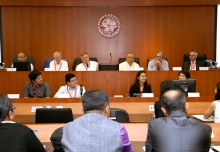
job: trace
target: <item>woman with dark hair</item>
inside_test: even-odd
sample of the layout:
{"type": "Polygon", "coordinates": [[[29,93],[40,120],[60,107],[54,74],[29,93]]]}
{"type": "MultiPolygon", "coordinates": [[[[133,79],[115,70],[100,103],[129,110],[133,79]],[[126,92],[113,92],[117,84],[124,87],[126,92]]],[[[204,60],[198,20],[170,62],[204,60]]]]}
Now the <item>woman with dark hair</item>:
{"type": "Polygon", "coordinates": [[[130,97],[133,97],[134,96],[133,93],[140,93],[138,94],[147,93],[152,93],[151,89],[151,85],[147,83],[147,73],[145,71],[141,70],[142,71],[138,71],[136,76],[134,84],[132,84],[129,91],[130,97]]]}
{"type": "Polygon", "coordinates": [[[190,74],[188,70],[184,70],[182,72],[181,70],[178,74],[179,78],[179,80],[185,80],[190,78],[190,74]]]}
{"type": "MultiPolygon", "coordinates": [[[[161,82],[160,87],[160,99],[162,95],[162,94],[167,91],[171,89],[176,89],[176,87],[172,80],[166,79],[168,80],[163,80],[165,81],[161,82]]],[[[160,100],[156,102],[155,102],[154,106],[155,118],[166,117],[161,109],[162,105],[161,101],[160,100]]]]}
{"type": "Polygon", "coordinates": [[[220,83],[219,81],[216,85],[215,92],[215,101],[213,101],[207,110],[204,114],[204,118],[207,119],[211,117],[212,116],[214,116],[214,122],[219,123],[220,123],[220,83]]]}
{"type": "Polygon", "coordinates": [[[3,95],[0,95],[0,144],[0,151],[5,152],[46,152],[46,151],[41,143],[32,130],[26,126],[13,122],[14,116],[14,110],[16,107],[11,105],[12,104],[9,98],[3,95]]]}

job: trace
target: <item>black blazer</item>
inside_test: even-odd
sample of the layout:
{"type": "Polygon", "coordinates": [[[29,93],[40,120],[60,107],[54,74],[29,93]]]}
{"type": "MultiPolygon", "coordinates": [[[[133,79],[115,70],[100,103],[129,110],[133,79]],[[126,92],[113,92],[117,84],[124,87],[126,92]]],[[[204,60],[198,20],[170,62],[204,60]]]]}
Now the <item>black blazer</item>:
{"type": "MultiPolygon", "coordinates": [[[[135,88],[134,84],[132,85],[131,86],[129,91],[130,97],[133,97],[133,93],[141,93],[140,90],[139,88],[135,88]]],[[[143,92],[142,93],[152,93],[151,86],[151,85],[147,83],[147,87],[145,87],[143,88],[143,92]]]]}
{"type": "MultiPolygon", "coordinates": [[[[186,61],[185,61],[182,67],[183,70],[190,70],[190,61],[188,60],[186,61]]],[[[205,63],[204,61],[197,61],[196,59],[196,70],[199,70],[199,67],[204,67],[205,63]]]]}
{"type": "Polygon", "coordinates": [[[161,101],[156,101],[154,105],[155,117],[158,118],[162,117],[166,117],[161,109],[162,105],[161,101]]]}

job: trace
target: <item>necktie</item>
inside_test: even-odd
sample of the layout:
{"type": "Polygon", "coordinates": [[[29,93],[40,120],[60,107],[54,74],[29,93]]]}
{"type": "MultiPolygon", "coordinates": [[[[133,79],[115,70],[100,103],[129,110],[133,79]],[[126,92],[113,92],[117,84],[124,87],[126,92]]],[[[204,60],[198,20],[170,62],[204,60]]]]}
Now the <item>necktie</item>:
{"type": "Polygon", "coordinates": [[[89,66],[87,62],[86,66],[88,69],[89,66]]]}

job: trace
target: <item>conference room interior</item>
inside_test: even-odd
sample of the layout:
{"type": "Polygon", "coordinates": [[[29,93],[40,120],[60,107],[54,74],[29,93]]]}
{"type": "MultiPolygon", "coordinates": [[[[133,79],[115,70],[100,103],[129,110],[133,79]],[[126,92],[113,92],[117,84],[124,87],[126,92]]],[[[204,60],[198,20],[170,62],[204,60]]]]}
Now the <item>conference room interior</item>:
{"type": "MultiPolygon", "coordinates": [[[[75,74],[78,80],[78,83],[84,85],[86,90],[93,89],[101,89],[109,95],[110,104],[112,108],[120,108],[127,111],[130,119],[130,123],[124,123],[135,151],[143,151],[143,147],[147,136],[147,124],[154,112],[148,108],[159,100],[160,90],[160,84],[164,79],[178,80],[178,71],[173,71],[172,67],[182,67],[183,63],[183,55],[188,54],[192,50],[197,50],[199,54],[206,54],[208,60],[215,60],[216,56],[216,44],[215,40],[216,28],[216,11],[219,0],[213,1],[204,0],[186,1],[180,1],[170,0],[166,2],[162,0],[137,1],[129,0],[102,0],[92,1],[88,0],[78,1],[73,0],[55,1],[46,0],[42,1],[28,1],[22,0],[18,2],[12,1],[0,1],[1,11],[1,62],[5,62],[5,67],[10,67],[12,58],[20,52],[24,52],[29,56],[34,57],[35,69],[42,71],[43,81],[47,82],[50,86],[52,98],[61,85],[65,85],[65,75],[70,72],[75,74]],[[150,98],[130,97],[125,97],[128,93],[130,86],[135,81],[136,71],[72,71],[72,67],[74,59],[79,57],[82,52],[86,52],[92,57],[97,57],[99,63],[118,63],[118,59],[126,57],[126,53],[133,52],[135,58],[139,58],[141,67],[147,72],[147,81],[151,85],[154,96],[150,98]],[[109,38],[102,36],[97,29],[99,19],[106,14],[113,14],[119,19],[121,27],[120,31],[116,36],[109,38]],[[62,58],[68,61],[70,71],[43,71],[43,65],[45,60],[53,57],[54,51],[58,51],[62,53],[62,58]],[[147,71],[147,58],[154,58],[157,51],[163,51],[164,55],[168,60],[170,71],[147,71]],[[116,95],[121,95],[124,97],[113,97],[116,95]]],[[[50,139],[53,130],[66,124],[34,124],[35,113],[31,111],[32,106],[61,106],[72,109],[74,120],[83,114],[82,107],[80,98],[70,99],[51,98],[47,99],[43,98],[39,99],[23,99],[22,95],[24,84],[29,81],[28,75],[27,71],[8,72],[4,70],[0,70],[0,76],[1,84],[0,93],[5,95],[10,94],[20,94],[20,99],[12,99],[13,104],[17,107],[15,111],[15,121],[26,125],[35,130],[38,130],[38,137],[40,141],[52,150],[50,139]]],[[[200,97],[186,97],[186,101],[190,104],[188,115],[203,114],[214,99],[214,91],[216,83],[219,81],[220,73],[219,69],[211,69],[207,71],[190,71],[191,79],[196,79],[196,92],[200,92],[200,97]]],[[[220,128],[219,124],[213,123],[206,123],[212,127],[214,135],[211,142],[215,145],[220,145],[220,128]]]]}

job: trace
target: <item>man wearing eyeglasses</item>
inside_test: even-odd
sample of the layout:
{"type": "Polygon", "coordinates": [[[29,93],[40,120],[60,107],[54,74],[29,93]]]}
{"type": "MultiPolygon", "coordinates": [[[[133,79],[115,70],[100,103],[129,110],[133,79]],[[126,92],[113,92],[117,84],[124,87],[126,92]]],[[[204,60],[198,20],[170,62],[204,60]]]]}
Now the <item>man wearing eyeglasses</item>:
{"type": "Polygon", "coordinates": [[[150,61],[148,64],[148,70],[169,70],[168,62],[167,61],[163,59],[164,55],[163,52],[160,51],[156,53],[155,59],[150,61]]]}
{"type": "Polygon", "coordinates": [[[78,85],[78,81],[75,75],[71,73],[69,73],[65,75],[65,80],[66,84],[65,86],[61,86],[57,93],[56,93],[54,97],[59,97],[60,94],[65,94],[70,98],[78,98],[82,97],[86,90],[85,90],[84,86],[80,85],[78,85]]]}
{"type": "Polygon", "coordinates": [[[130,71],[135,70],[139,68],[139,63],[138,65],[135,61],[134,63],[134,54],[132,53],[128,53],[126,57],[126,61],[119,64],[119,71],[130,71]]]}
{"type": "MultiPolygon", "coordinates": [[[[24,52],[20,52],[17,57],[18,61],[26,61],[27,60],[27,56],[26,55],[24,52]]],[[[31,71],[35,70],[34,69],[34,67],[32,63],[30,63],[31,71]]],[[[14,67],[12,62],[11,68],[12,67],[14,67]]]]}

